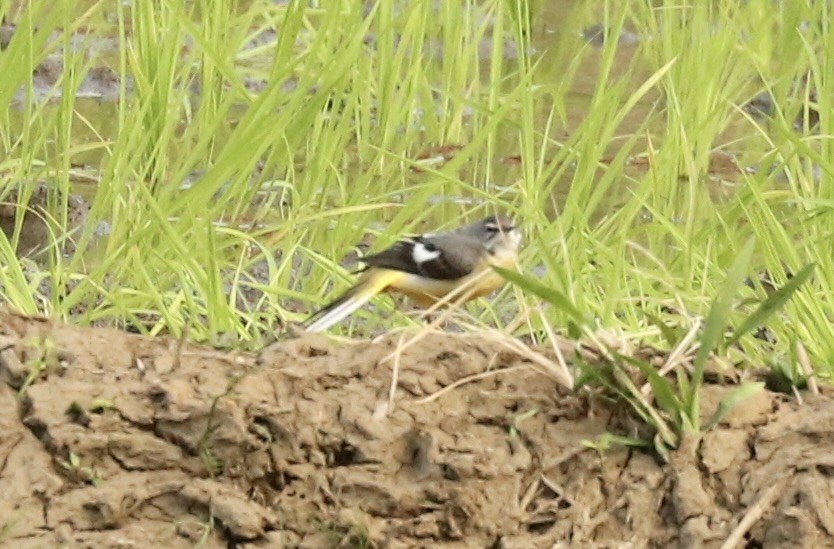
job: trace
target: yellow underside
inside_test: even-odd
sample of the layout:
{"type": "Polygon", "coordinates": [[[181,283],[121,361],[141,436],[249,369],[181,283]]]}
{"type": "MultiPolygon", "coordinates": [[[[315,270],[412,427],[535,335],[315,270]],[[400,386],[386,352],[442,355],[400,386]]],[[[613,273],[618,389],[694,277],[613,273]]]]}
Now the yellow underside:
{"type": "Polygon", "coordinates": [[[450,298],[450,302],[465,301],[490,294],[505,284],[505,280],[488,266],[495,265],[506,268],[513,268],[516,264],[516,257],[514,253],[505,257],[495,257],[474,270],[473,273],[459,279],[447,280],[431,279],[417,275],[386,269],[369,269],[365,274],[364,286],[380,291],[384,291],[405,294],[421,308],[428,308],[453,292],[459,292],[450,298]]]}

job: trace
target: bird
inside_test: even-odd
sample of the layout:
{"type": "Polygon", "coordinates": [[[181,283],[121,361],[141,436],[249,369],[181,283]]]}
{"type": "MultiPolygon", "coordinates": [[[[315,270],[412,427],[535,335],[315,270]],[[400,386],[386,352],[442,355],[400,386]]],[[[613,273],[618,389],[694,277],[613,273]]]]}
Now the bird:
{"type": "Polygon", "coordinates": [[[336,299],[309,317],[302,325],[307,332],[322,332],[341,321],[361,307],[374,296],[383,292],[405,294],[419,307],[428,308],[447,297],[462,302],[490,294],[506,282],[491,266],[515,269],[521,240],[521,232],[510,217],[494,215],[447,232],[404,237],[388,248],[378,253],[362,257],[360,261],[365,265],[356,283],[336,299]]]}

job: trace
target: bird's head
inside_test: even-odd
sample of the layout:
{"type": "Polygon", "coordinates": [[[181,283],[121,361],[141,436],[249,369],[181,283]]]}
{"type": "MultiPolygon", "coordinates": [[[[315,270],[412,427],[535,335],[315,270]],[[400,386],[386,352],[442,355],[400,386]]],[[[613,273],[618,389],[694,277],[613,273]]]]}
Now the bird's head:
{"type": "Polygon", "coordinates": [[[484,244],[485,249],[492,253],[499,251],[514,252],[519,248],[521,240],[521,233],[515,223],[510,217],[498,215],[488,217],[464,228],[469,233],[478,240],[484,244]]]}

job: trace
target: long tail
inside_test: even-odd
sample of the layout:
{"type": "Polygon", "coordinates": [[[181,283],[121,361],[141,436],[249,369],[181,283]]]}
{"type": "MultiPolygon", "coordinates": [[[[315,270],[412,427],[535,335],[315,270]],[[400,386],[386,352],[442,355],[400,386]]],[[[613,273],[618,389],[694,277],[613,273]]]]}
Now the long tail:
{"type": "Polygon", "coordinates": [[[402,272],[385,269],[376,269],[372,268],[365,272],[358,283],[334,301],[312,315],[303,325],[308,332],[321,332],[336,324],[364,305],[374,296],[383,291],[402,276],[402,272]]]}

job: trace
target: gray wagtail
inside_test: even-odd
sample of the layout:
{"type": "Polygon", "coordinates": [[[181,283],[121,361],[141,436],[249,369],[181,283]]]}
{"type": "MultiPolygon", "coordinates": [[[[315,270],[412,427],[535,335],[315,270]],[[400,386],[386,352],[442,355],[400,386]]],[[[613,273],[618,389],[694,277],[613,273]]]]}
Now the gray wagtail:
{"type": "Polygon", "coordinates": [[[506,268],[515,268],[521,234],[511,219],[501,216],[490,216],[480,221],[446,232],[404,238],[382,252],[360,258],[365,265],[357,283],[334,301],[311,316],[303,325],[309,332],[321,332],[344,319],[382,291],[405,294],[420,307],[427,308],[449,295],[462,302],[491,293],[504,284],[504,279],[489,267],[493,265],[506,268]]]}

